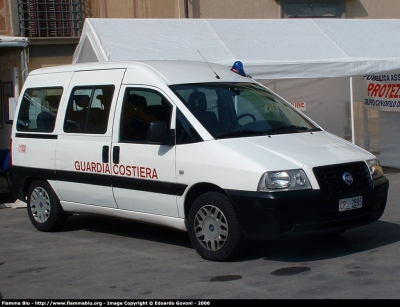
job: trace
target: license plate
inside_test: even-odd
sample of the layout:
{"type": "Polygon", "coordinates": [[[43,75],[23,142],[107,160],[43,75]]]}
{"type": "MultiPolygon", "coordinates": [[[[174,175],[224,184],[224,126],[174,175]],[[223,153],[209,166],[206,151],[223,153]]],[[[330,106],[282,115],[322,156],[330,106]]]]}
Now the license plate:
{"type": "Polygon", "coordinates": [[[362,207],[362,196],[357,196],[359,197],[354,197],[350,198],[342,199],[339,200],[339,212],[344,211],[352,210],[354,209],[358,209],[362,207]]]}

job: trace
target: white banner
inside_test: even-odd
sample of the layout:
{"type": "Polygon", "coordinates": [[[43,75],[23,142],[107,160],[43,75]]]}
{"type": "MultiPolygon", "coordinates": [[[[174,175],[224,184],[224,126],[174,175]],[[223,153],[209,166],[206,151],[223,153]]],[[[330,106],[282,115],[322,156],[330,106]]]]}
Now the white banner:
{"type": "Polygon", "coordinates": [[[363,104],[365,109],[375,109],[383,111],[400,111],[400,73],[389,73],[391,74],[367,75],[363,76],[363,86],[364,100],[363,104]]]}

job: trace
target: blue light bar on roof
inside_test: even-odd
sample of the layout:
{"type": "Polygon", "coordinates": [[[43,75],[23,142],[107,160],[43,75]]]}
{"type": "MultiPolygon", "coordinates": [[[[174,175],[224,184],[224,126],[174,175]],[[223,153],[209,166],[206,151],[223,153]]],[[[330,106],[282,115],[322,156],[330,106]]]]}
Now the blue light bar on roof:
{"type": "Polygon", "coordinates": [[[243,65],[241,61],[235,61],[231,69],[231,71],[232,71],[242,76],[247,76],[244,70],[243,65]]]}

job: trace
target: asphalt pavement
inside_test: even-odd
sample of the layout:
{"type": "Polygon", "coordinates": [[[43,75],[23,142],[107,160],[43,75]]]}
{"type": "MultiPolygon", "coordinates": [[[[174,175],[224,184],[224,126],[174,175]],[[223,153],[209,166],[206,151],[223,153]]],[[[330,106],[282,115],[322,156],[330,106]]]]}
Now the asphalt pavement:
{"type": "Polygon", "coordinates": [[[47,233],[37,231],[29,221],[25,203],[2,204],[0,211],[0,300],[25,299],[92,299],[145,300],[160,299],[193,300],[195,305],[204,300],[231,299],[400,299],[400,170],[385,168],[385,174],[390,182],[388,203],[383,216],[375,223],[348,231],[336,237],[299,239],[287,241],[253,243],[242,257],[232,262],[220,263],[203,260],[192,247],[186,233],[156,226],[108,218],[88,216],[75,216],[70,218],[67,228],[61,232],[47,233]]]}

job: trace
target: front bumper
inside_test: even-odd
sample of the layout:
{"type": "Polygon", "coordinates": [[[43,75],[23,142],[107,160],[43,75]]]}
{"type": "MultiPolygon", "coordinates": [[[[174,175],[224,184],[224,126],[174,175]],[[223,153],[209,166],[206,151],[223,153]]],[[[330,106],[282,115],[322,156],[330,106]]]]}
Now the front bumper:
{"type": "Polygon", "coordinates": [[[311,190],[267,193],[263,192],[251,192],[232,190],[226,190],[232,201],[244,235],[251,240],[257,240],[284,239],[299,236],[329,234],[369,224],[379,219],[384,212],[387,200],[389,182],[386,177],[374,180],[374,188],[370,191],[358,194],[342,195],[335,197],[328,197],[320,190],[311,190]],[[363,208],[339,212],[339,199],[361,195],[363,199],[363,208]]]}

